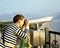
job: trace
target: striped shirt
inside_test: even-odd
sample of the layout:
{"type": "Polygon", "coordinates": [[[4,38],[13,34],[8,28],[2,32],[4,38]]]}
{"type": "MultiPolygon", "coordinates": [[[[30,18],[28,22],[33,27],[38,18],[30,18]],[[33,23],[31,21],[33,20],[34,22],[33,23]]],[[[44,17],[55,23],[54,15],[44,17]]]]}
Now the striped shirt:
{"type": "Polygon", "coordinates": [[[6,46],[2,43],[0,41],[0,48],[11,48],[13,47],[6,46]]]}
{"type": "Polygon", "coordinates": [[[4,38],[4,42],[5,41],[12,44],[16,45],[17,37],[17,36],[25,39],[27,37],[27,33],[30,31],[27,29],[26,28],[24,33],[20,28],[16,26],[17,25],[13,23],[8,25],[4,28],[3,33],[2,39],[3,38],[4,38]]]}

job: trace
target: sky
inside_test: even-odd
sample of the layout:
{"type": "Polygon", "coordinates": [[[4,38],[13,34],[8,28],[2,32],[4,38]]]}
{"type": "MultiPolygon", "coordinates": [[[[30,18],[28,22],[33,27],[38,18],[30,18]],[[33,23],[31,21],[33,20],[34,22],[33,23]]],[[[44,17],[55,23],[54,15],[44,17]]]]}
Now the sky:
{"type": "Polygon", "coordinates": [[[11,14],[15,12],[19,12],[21,14],[28,14],[35,15],[44,16],[48,16],[57,12],[60,12],[60,0],[0,0],[0,15],[9,14],[11,14]]]}

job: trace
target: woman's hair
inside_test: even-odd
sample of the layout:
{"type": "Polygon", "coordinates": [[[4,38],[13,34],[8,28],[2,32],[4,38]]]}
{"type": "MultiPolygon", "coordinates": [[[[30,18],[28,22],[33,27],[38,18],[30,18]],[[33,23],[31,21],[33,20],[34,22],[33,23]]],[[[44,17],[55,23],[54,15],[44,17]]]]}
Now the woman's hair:
{"type": "Polygon", "coordinates": [[[18,14],[14,16],[13,19],[13,23],[15,23],[19,20],[23,20],[24,16],[22,15],[18,14]]]}

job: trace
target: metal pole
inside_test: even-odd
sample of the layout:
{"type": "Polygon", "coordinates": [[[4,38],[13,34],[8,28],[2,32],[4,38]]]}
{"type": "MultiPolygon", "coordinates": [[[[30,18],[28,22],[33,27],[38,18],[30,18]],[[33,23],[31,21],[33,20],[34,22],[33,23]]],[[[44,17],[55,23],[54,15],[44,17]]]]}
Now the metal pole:
{"type": "MultiPolygon", "coordinates": [[[[41,48],[40,43],[40,32],[39,33],[39,47],[37,48],[41,48]]],[[[37,22],[37,28],[39,32],[40,30],[39,29],[39,24],[37,22]]]]}
{"type": "Polygon", "coordinates": [[[45,48],[49,48],[49,34],[47,26],[45,29],[45,48]]]}
{"type": "MultiPolygon", "coordinates": [[[[56,33],[55,35],[55,42],[56,40],[56,33]]],[[[55,48],[56,48],[56,41],[55,43],[55,48]]]]}

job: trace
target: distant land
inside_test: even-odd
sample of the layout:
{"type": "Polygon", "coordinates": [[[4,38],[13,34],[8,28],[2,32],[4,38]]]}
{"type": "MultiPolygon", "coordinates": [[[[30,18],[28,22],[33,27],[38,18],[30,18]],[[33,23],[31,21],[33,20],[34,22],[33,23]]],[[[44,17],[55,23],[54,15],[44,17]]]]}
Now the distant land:
{"type": "MultiPolygon", "coordinates": [[[[49,25],[52,29],[58,32],[60,32],[60,12],[59,12],[52,14],[53,18],[52,20],[56,20],[57,21],[52,21],[49,25]]],[[[18,13],[14,12],[16,13],[8,14],[0,15],[0,23],[1,21],[5,22],[3,21],[9,21],[7,22],[12,21],[13,17],[17,14],[20,14],[18,13]]],[[[24,14],[25,17],[29,19],[36,19],[45,17],[47,16],[41,16],[37,15],[35,16],[31,14],[24,14]]]]}
{"type": "MultiPolygon", "coordinates": [[[[21,14],[17,12],[13,12],[15,13],[6,14],[0,15],[0,20],[4,21],[8,20],[6,21],[12,21],[13,17],[17,14],[21,14]]],[[[29,13],[25,13],[21,15],[23,15],[26,16],[24,17],[30,19],[28,20],[34,19],[43,18],[41,17],[46,17],[46,16],[35,14],[29,13]]]]}

